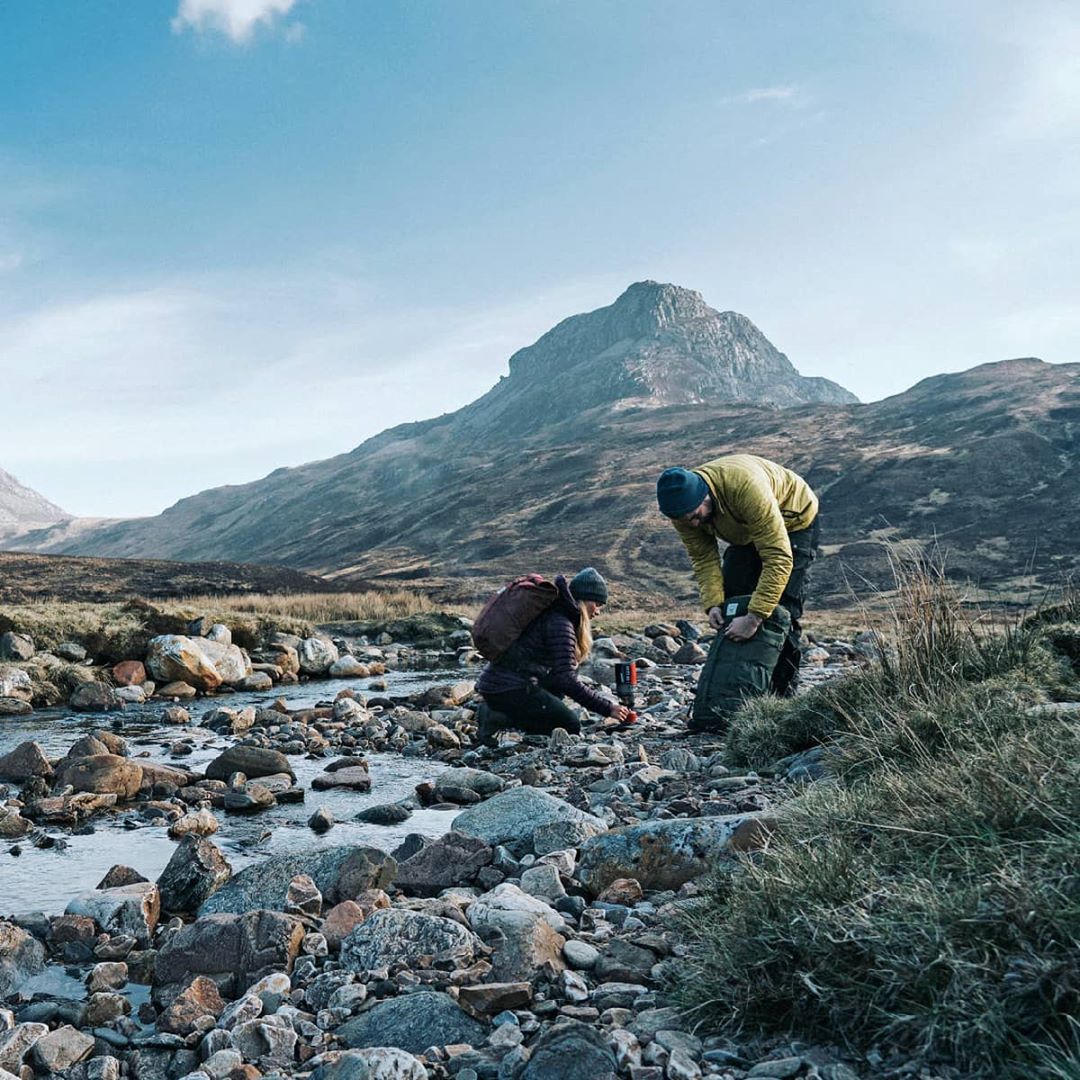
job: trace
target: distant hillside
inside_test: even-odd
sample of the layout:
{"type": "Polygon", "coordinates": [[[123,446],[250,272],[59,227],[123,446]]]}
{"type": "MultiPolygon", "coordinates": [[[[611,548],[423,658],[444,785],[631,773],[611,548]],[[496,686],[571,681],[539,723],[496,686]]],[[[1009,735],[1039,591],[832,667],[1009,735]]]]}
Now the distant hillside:
{"type": "Polygon", "coordinates": [[[816,590],[839,597],[850,586],[888,583],[888,559],[881,540],[909,540],[946,549],[950,567],[1008,595],[1077,568],[1080,501],[1075,499],[1080,411],[1080,367],[1014,359],[928,380],[893,398],[863,406],[832,382],[804,379],[743,315],[713,313],[695,292],[640,282],[609,308],[569,319],[512,359],[510,374],[480,400],[453,414],[391,429],[338,457],[275,473],[249,485],[215,489],[181,501],[158,517],[97,527],[59,540],[47,530],[26,539],[36,546],[97,554],[286,563],[339,579],[417,580],[446,596],[475,600],[495,581],[528,567],[552,570],[594,563],[616,580],[623,595],[692,594],[687,561],[672,529],[655,510],[654,477],[665,465],[693,465],[725,452],[750,451],[780,460],[803,472],[822,496],[825,555],[815,574],[816,590]]]}
{"type": "Polygon", "coordinates": [[[48,526],[67,519],[71,516],[35,491],[23,485],[12,475],[0,468],[0,535],[26,529],[48,526]]]}
{"type": "Polygon", "coordinates": [[[283,567],[268,567],[220,563],[191,563],[154,560],[124,560],[30,554],[21,552],[0,552],[0,603],[23,603],[54,598],[76,602],[121,602],[134,598],[161,599],[200,595],[228,595],[248,593],[304,593],[337,591],[339,587],[319,577],[283,567]]]}

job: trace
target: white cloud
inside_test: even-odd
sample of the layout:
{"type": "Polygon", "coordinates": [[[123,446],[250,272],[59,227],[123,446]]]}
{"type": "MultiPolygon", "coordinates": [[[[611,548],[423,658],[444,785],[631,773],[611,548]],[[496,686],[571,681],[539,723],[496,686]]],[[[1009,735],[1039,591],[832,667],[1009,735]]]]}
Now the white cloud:
{"type": "Polygon", "coordinates": [[[782,107],[797,109],[806,108],[812,100],[805,89],[796,84],[782,84],[772,86],[753,88],[720,99],[719,105],[741,105],[770,104],[782,107]]]}
{"type": "MultiPolygon", "coordinates": [[[[198,32],[219,32],[231,39],[234,43],[243,44],[250,40],[257,27],[261,24],[271,25],[278,17],[287,15],[296,4],[296,0],[181,0],[177,14],[171,24],[174,32],[180,33],[189,28],[198,32]]],[[[296,33],[303,34],[302,26],[298,31],[292,26],[286,28],[286,38],[291,41],[298,40],[296,33]]]]}

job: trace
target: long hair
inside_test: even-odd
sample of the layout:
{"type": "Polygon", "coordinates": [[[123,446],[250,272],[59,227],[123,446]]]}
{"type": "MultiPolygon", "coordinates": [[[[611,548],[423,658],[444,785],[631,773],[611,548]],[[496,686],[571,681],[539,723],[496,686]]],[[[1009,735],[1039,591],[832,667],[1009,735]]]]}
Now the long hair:
{"type": "Polygon", "coordinates": [[[591,620],[584,603],[579,603],[579,618],[576,628],[576,658],[578,663],[582,662],[591,650],[593,642],[591,620]]]}

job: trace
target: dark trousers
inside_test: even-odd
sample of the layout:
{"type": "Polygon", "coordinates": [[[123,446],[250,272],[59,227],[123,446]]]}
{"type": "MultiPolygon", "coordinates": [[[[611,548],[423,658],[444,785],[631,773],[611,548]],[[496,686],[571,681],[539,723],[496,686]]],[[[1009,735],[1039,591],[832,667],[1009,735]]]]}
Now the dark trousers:
{"type": "Polygon", "coordinates": [[[580,722],[577,716],[563,700],[534,683],[529,683],[524,689],[484,694],[484,699],[494,711],[505,715],[507,721],[502,727],[519,729],[528,734],[548,734],[559,726],[572,734],[580,733],[580,722]]]}
{"type": "MultiPolygon", "coordinates": [[[[809,569],[818,551],[820,513],[808,528],[789,534],[793,560],[792,572],[779,603],[792,614],[791,629],[773,675],[772,686],[775,693],[782,696],[791,696],[797,686],[801,661],[801,623],[806,585],[809,569]]],[[[751,594],[757,586],[762,567],[761,559],[754,545],[729,545],[723,554],[722,567],[726,595],[733,596],[751,594]]]]}

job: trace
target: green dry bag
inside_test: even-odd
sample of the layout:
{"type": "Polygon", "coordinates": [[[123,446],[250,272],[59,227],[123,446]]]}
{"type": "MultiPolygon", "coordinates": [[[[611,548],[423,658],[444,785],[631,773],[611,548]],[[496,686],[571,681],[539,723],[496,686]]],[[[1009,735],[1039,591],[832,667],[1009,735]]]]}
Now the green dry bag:
{"type": "MultiPolygon", "coordinates": [[[[750,641],[736,642],[726,638],[721,630],[713,643],[701,672],[689,724],[692,729],[719,731],[726,730],[732,716],[746,698],[763,695],[770,690],[772,677],[791,627],[791,615],[785,607],[777,606],[750,641]]],[[[748,613],[749,595],[727,598],[722,607],[725,628],[736,617],[748,613]]]]}

